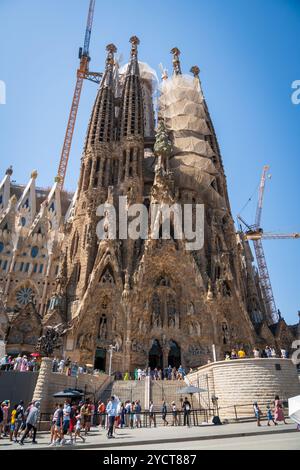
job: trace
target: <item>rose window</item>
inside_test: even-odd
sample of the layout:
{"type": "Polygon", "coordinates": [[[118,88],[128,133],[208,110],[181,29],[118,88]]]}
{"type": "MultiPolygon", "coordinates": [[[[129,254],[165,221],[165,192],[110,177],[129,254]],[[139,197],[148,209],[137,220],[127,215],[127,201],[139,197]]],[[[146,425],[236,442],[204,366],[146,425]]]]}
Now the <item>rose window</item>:
{"type": "Polygon", "coordinates": [[[34,293],[32,288],[28,287],[23,287],[19,289],[16,294],[16,299],[18,303],[22,305],[26,305],[33,300],[34,293]]]}

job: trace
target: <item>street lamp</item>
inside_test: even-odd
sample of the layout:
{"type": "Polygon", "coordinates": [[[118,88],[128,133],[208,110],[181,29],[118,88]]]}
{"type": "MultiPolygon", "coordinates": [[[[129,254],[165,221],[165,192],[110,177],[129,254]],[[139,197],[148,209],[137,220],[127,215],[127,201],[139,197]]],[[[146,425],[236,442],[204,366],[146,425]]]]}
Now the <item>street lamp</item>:
{"type": "Polygon", "coordinates": [[[113,350],[117,349],[116,348],[116,346],[110,345],[109,348],[110,357],[109,358],[109,376],[111,375],[112,367],[112,360],[113,350]]]}

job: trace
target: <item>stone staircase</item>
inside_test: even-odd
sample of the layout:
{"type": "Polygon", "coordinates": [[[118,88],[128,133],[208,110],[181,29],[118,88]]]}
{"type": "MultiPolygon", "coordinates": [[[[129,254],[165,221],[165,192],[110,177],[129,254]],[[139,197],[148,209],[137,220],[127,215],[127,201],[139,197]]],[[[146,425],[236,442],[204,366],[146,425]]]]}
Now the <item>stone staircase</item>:
{"type": "MultiPolygon", "coordinates": [[[[146,380],[139,381],[131,380],[126,381],[118,380],[114,380],[109,386],[102,391],[100,398],[105,402],[113,395],[118,397],[123,403],[127,400],[134,401],[139,400],[143,410],[148,409],[149,404],[145,402],[146,380]]],[[[183,381],[158,381],[150,380],[150,398],[153,402],[155,411],[161,411],[162,401],[165,401],[167,405],[168,411],[170,411],[172,401],[174,401],[180,409],[180,400],[185,398],[185,395],[179,392],[180,388],[186,387],[188,385],[183,381]]],[[[198,396],[193,396],[193,404],[195,408],[199,408],[198,401],[198,396]]],[[[190,401],[190,396],[187,397],[190,401]]]]}
{"type": "Polygon", "coordinates": [[[115,380],[103,391],[101,395],[101,399],[105,402],[113,395],[118,397],[123,403],[128,400],[132,401],[139,400],[144,411],[145,405],[145,381],[139,381],[131,380],[123,381],[115,380]]]}
{"type": "Polygon", "coordinates": [[[154,404],[155,411],[161,411],[162,400],[166,402],[168,410],[172,409],[171,408],[171,403],[174,401],[179,408],[181,398],[185,398],[186,397],[178,392],[179,389],[188,386],[184,381],[153,381],[152,379],[150,386],[150,393],[151,399],[154,404]]]}

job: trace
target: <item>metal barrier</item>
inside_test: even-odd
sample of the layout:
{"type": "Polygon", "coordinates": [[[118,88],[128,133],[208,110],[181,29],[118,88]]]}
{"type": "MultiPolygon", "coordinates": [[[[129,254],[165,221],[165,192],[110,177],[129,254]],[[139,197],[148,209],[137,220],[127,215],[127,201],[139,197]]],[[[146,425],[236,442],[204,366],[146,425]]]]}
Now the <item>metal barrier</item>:
{"type": "MultiPolygon", "coordinates": [[[[243,404],[237,404],[224,407],[218,407],[218,413],[221,417],[225,415],[225,416],[232,415],[232,416],[236,422],[244,420],[256,420],[254,413],[253,407],[253,403],[247,403],[243,404]]],[[[258,405],[262,412],[261,419],[266,418],[267,410],[267,406],[271,406],[272,413],[274,413],[273,406],[273,402],[258,402],[258,405]]],[[[282,405],[283,412],[285,417],[288,417],[288,401],[286,400],[281,401],[282,405]]]]}

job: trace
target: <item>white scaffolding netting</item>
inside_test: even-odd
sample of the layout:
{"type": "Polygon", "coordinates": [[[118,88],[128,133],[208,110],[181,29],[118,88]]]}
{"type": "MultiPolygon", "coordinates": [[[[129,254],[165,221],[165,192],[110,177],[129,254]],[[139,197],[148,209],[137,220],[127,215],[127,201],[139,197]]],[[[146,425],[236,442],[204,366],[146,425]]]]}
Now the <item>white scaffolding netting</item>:
{"type": "Polygon", "coordinates": [[[198,79],[187,75],[174,75],[160,84],[159,114],[164,120],[172,142],[172,155],[170,161],[170,167],[174,173],[175,181],[182,187],[187,187],[199,191],[208,195],[210,201],[219,206],[223,206],[223,199],[213,187],[213,183],[218,173],[213,161],[215,154],[207,138],[211,133],[208,124],[208,117],[206,112],[200,83],[198,79]]]}
{"type": "MultiPolygon", "coordinates": [[[[138,62],[139,66],[139,70],[141,79],[147,81],[151,86],[152,93],[154,93],[156,90],[158,86],[158,79],[156,71],[150,67],[147,63],[142,62],[138,62]]],[[[130,63],[125,63],[119,70],[119,74],[125,77],[129,64],[130,63]]]]}

